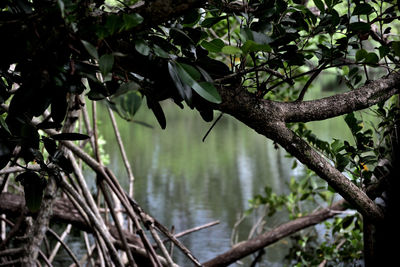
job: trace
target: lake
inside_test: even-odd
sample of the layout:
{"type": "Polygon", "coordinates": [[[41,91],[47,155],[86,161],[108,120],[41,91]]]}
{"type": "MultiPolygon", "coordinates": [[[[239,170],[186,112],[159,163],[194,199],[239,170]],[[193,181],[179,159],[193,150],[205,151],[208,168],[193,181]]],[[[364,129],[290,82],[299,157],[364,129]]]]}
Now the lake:
{"type": "MultiPolygon", "coordinates": [[[[273,143],[229,116],[225,114],[203,143],[202,140],[211,124],[203,121],[198,113],[187,108],[181,110],[171,102],[166,101],[163,106],[167,119],[167,130],[161,130],[151,112],[145,106],[141,108],[135,119],[154,125],[153,129],[117,118],[125,148],[135,176],[134,198],[144,209],[167,227],[174,226],[176,233],[217,220],[221,223],[186,236],[180,239],[202,263],[231,248],[231,233],[239,218],[249,207],[248,200],[257,194],[263,193],[264,187],[269,185],[277,194],[284,194],[288,192],[287,182],[293,177],[297,178],[302,176],[304,171],[301,165],[292,171],[293,158],[286,157],[286,152],[281,148],[276,149],[273,143]]],[[[128,179],[106,110],[99,105],[100,133],[106,141],[104,148],[109,155],[109,166],[114,172],[124,188],[128,189],[128,179]]],[[[290,245],[290,239],[285,239],[267,248],[262,266],[283,266],[282,262],[290,245]]],[[[350,134],[337,125],[343,122],[342,118],[312,124],[310,127],[323,138],[342,137],[350,134]]],[[[258,217],[254,215],[247,217],[236,229],[240,241],[247,239],[249,232],[258,217]]],[[[287,221],[286,212],[281,212],[267,219],[266,226],[273,227],[287,221]]],[[[175,261],[182,266],[190,266],[190,262],[175,248],[175,261]]]]}

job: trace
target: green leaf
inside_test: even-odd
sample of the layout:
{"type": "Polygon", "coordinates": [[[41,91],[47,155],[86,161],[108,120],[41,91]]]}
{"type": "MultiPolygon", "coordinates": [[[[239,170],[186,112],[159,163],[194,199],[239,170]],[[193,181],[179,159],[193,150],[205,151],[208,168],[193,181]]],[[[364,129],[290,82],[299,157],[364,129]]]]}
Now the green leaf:
{"type": "Polygon", "coordinates": [[[272,51],[271,47],[267,44],[259,44],[251,40],[247,40],[241,48],[243,52],[244,53],[246,54],[250,52],[270,52],[272,51]]]}
{"type": "Polygon", "coordinates": [[[106,55],[102,55],[99,60],[99,67],[101,72],[104,78],[110,71],[111,71],[114,63],[114,56],[110,54],[104,54],[106,55]]]}
{"type": "Polygon", "coordinates": [[[123,28],[124,30],[128,30],[133,28],[142,23],[144,19],[143,18],[142,16],[136,13],[132,13],[134,14],[123,14],[123,21],[124,25],[123,28]]]}
{"type": "Polygon", "coordinates": [[[200,79],[201,75],[199,71],[194,67],[190,65],[183,63],[177,63],[177,65],[178,65],[184,69],[190,76],[191,77],[196,81],[198,81],[200,79]]]}
{"type": "Polygon", "coordinates": [[[25,201],[29,211],[35,213],[39,211],[43,196],[43,191],[45,187],[46,181],[44,178],[42,178],[34,172],[28,171],[21,174],[16,177],[16,181],[20,182],[23,185],[24,189],[25,201]]]}
{"type": "Polygon", "coordinates": [[[169,54],[159,46],[158,45],[154,45],[153,48],[154,53],[159,57],[164,58],[169,58],[169,54]]]}
{"type": "Polygon", "coordinates": [[[352,16],[353,15],[367,15],[373,12],[373,9],[369,4],[365,3],[361,3],[355,6],[352,16]]]}
{"type": "Polygon", "coordinates": [[[320,0],[313,0],[316,7],[323,13],[324,13],[325,9],[324,3],[320,0]]]}
{"type": "Polygon", "coordinates": [[[1,115],[0,118],[0,125],[11,135],[12,135],[8,127],[8,126],[5,121],[3,117],[1,115]]]}
{"type": "Polygon", "coordinates": [[[380,58],[381,58],[385,57],[388,53],[389,55],[390,49],[388,46],[384,45],[379,47],[379,52],[380,58]]]}
{"type": "Polygon", "coordinates": [[[209,42],[207,41],[202,41],[201,44],[201,46],[205,48],[207,51],[215,53],[221,52],[221,51],[224,46],[225,45],[223,41],[219,39],[215,39],[209,42]]]}
{"type": "Polygon", "coordinates": [[[222,100],[217,90],[212,83],[208,82],[199,82],[201,83],[194,84],[193,89],[202,97],[210,102],[218,104],[222,102],[222,100]]]}
{"type": "Polygon", "coordinates": [[[243,51],[239,48],[234,46],[224,46],[221,50],[222,53],[232,55],[242,54],[243,51]]]}
{"type": "Polygon", "coordinates": [[[221,98],[216,88],[209,82],[202,82],[198,83],[197,81],[200,79],[201,75],[195,68],[189,65],[182,63],[176,63],[176,69],[179,76],[182,81],[189,86],[195,90],[200,96],[209,101],[213,103],[221,103],[221,98]]]}
{"type": "Polygon", "coordinates": [[[69,140],[73,141],[78,140],[85,140],[89,138],[89,136],[85,134],[75,133],[59,133],[61,134],[56,134],[51,136],[52,139],[57,140],[69,140]]]}
{"type": "Polygon", "coordinates": [[[369,52],[365,58],[365,61],[364,61],[366,64],[375,65],[379,62],[379,58],[376,53],[370,52],[370,54],[369,52]]]}
{"type": "Polygon", "coordinates": [[[150,48],[144,40],[137,40],[135,43],[135,47],[136,51],[145,56],[148,56],[150,53],[150,48]]]}
{"type": "Polygon", "coordinates": [[[176,28],[171,28],[169,33],[171,38],[173,39],[175,44],[183,46],[187,46],[195,44],[194,43],[194,42],[183,30],[176,28]]]}
{"type": "Polygon", "coordinates": [[[175,85],[175,86],[178,90],[178,92],[188,105],[191,106],[192,96],[192,90],[189,85],[185,84],[180,78],[178,72],[177,66],[175,62],[169,60],[168,65],[168,70],[171,78],[175,85]]]}
{"type": "Polygon", "coordinates": [[[122,117],[129,121],[133,120],[134,116],[137,112],[141,106],[142,100],[141,94],[137,91],[130,91],[120,96],[115,99],[113,99],[120,108],[119,113],[124,115],[120,117],[122,117]]]}
{"type": "Polygon", "coordinates": [[[118,32],[123,29],[124,25],[124,21],[118,16],[114,14],[112,14],[107,17],[107,18],[105,26],[107,29],[110,35],[112,35],[117,32],[118,32]]]}
{"type": "Polygon", "coordinates": [[[93,45],[86,41],[82,40],[81,41],[87,51],[93,58],[97,59],[99,58],[97,50],[93,45]]]}
{"type": "Polygon", "coordinates": [[[368,53],[365,49],[361,49],[357,51],[355,56],[356,60],[357,61],[361,61],[366,58],[366,57],[368,54],[368,53]]]}
{"type": "Polygon", "coordinates": [[[271,37],[270,37],[264,33],[254,31],[248,28],[244,28],[240,31],[245,40],[244,41],[250,40],[253,41],[258,44],[268,44],[272,42],[272,41],[271,37]]]}
{"type": "Polygon", "coordinates": [[[396,56],[400,57],[400,41],[396,41],[392,42],[392,48],[394,52],[395,56],[396,56]]]}

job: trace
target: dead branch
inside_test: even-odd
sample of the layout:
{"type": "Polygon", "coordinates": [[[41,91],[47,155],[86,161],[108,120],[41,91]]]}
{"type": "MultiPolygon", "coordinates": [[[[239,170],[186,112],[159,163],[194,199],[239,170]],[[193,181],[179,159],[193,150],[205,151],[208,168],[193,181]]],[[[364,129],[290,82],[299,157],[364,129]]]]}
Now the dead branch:
{"type": "Polygon", "coordinates": [[[338,211],[342,211],[346,209],[344,199],[334,204],[330,207],[314,212],[309,215],[301,217],[297,219],[281,225],[257,237],[240,243],[226,252],[204,263],[203,266],[207,267],[216,266],[227,266],[245,257],[258,251],[263,248],[276,242],[279,240],[307,227],[320,223],[338,214],[338,211]]]}

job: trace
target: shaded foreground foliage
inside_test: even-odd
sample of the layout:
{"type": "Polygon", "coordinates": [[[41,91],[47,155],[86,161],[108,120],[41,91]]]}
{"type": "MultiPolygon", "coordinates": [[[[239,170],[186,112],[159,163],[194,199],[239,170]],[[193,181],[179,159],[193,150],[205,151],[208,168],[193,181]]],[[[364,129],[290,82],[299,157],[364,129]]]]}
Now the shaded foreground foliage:
{"type": "MultiPolygon", "coordinates": [[[[329,187],[316,188],[306,182],[294,186],[293,191],[300,190],[290,201],[299,202],[317,195],[328,200],[326,189],[339,193],[351,207],[359,213],[345,221],[342,217],[332,228],[346,229],[352,222],[354,229],[352,238],[361,239],[363,229],[365,264],[371,266],[396,259],[394,248],[385,239],[398,237],[399,231],[394,218],[399,199],[397,191],[398,177],[394,167],[399,161],[399,73],[400,47],[398,15],[399,9],[397,1],[341,1],[337,0],[291,1],[276,0],[254,1],[202,1],[198,0],[105,2],[94,0],[67,0],[47,1],[7,0],[0,4],[0,34],[3,38],[0,51],[0,98],[2,114],[0,118],[0,169],[5,168],[1,190],[5,189],[11,173],[20,172],[14,179],[23,186],[27,209],[37,218],[25,234],[30,240],[21,252],[24,264],[33,265],[41,252],[39,248],[45,235],[51,212],[59,188],[70,198],[92,229],[99,246],[98,255],[107,264],[122,265],[116,249],[125,250],[129,264],[175,265],[158,236],[156,229],[166,235],[196,264],[200,264],[191,253],[159,223],[144,211],[119,185],[112,172],[103,165],[98,148],[96,126],[88,123],[84,95],[92,101],[102,101],[107,104],[112,118],[112,110],[127,120],[136,122],[134,116],[144,100],[162,128],[168,127],[160,102],[168,98],[182,108],[196,109],[205,121],[213,121],[215,109],[229,114],[282,147],[326,182],[329,187]],[[96,172],[99,192],[110,209],[112,220],[120,236],[112,238],[86,185],[73,154],[81,159],[96,172]],[[353,144],[343,140],[327,142],[314,135],[303,123],[342,116],[354,137],[353,144]],[[329,97],[309,100],[307,93],[328,74],[335,76],[334,86],[345,85],[344,92],[331,91],[329,97]],[[114,193],[124,208],[132,231],[138,235],[141,241],[132,245],[124,236],[123,222],[113,210],[115,204],[114,193]],[[364,127],[362,117],[356,111],[371,108],[379,118],[376,138],[373,131],[364,127]],[[161,251],[161,259],[144,233],[143,228],[149,230],[161,251]],[[74,126],[81,115],[85,119],[86,133],[78,133],[74,126]],[[92,156],[80,147],[82,141],[90,143],[92,156]]],[[[206,266],[226,265],[264,248],[252,245],[250,240],[207,262],[206,266]]],[[[339,257],[325,245],[321,258],[310,257],[306,250],[292,257],[305,264],[325,263],[333,257],[340,261],[351,261],[362,256],[339,257]]],[[[257,205],[268,204],[272,210],[285,203],[266,189],[266,196],[260,196],[253,200],[257,205]]],[[[14,235],[9,235],[0,246],[5,249],[14,235]]],[[[320,221],[336,215],[328,211],[320,221]]],[[[312,220],[295,231],[319,222],[312,220]]],[[[12,251],[7,250],[10,257],[3,260],[13,262],[12,251]]],[[[133,176],[127,163],[128,176],[133,176]]]]}

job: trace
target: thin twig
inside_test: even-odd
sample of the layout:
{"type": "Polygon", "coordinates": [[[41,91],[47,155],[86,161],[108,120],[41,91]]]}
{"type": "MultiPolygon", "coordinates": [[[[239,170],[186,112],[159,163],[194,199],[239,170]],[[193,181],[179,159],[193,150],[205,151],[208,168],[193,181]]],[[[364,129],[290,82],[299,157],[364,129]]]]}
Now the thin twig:
{"type": "Polygon", "coordinates": [[[128,258],[131,267],[132,266],[137,266],[134,260],[131,252],[128,246],[128,243],[123,231],[121,224],[113,208],[112,203],[104,184],[103,181],[100,181],[99,184],[101,190],[103,194],[104,198],[108,205],[115,224],[117,228],[118,232],[128,258]]]}
{"type": "Polygon", "coordinates": [[[152,224],[151,226],[150,224],[149,229],[154,239],[158,245],[160,249],[168,263],[168,266],[170,267],[174,266],[174,263],[165,246],[158,235],[152,224]]]}
{"type": "Polygon", "coordinates": [[[118,256],[118,254],[111,242],[112,238],[108,232],[104,229],[103,228],[94,214],[85,204],[83,200],[77,192],[68,184],[62,179],[60,179],[59,182],[60,186],[77,201],[80,206],[85,210],[85,212],[93,225],[95,226],[99,233],[102,237],[108,249],[109,250],[114,263],[118,266],[122,267],[123,265],[118,256]]]}
{"type": "Polygon", "coordinates": [[[121,154],[128,176],[129,180],[129,191],[128,193],[130,197],[133,197],[133,188],[134,190],[133,184],[135,179],[125,150],[121,136],[118,127],[114,114],[110,107],[107,107],[108,112],[112,123],[115,135],[121,154]]]}
{"type": "MultiPolygon", "coordinates": [[[[186,230],[179,233],[172,235],[176,238],[178,238],[192,233],[198,231],[203,230],[203,229],[211,227],[220,223],[220,221],[218,220],[216,221],[215,221],[202,225],[192,228],[186,230]]],[[[166,239],[164,242],[167,241],[166,239]]]]}
{"type": "MultiPolygon", "coordinates": [[[[55,232],[50,228],[49,227],[48,232],[52,235],[57,239],[59,243],[57,244],[61,244],[69,255],[74,262],[77,266],[82,266],[79,263],[79,262],[75,255],[72,251],[66,244],[63,240],[63,236],[59,237],[56,232],[55,232]]],[[[51,257],[50,255],[49,259],[50,263],[52,261],[51,257]]],[[[67,226],[71,226],[70,224],[67,226]]],[[[66,231],[63,233],[64,234],[66,231]]]]}
{"type": "Polygon", "coordinates": [[[321,72],[325,68],[328,63],[329,62],[325,62],[317,69],[316,69],[312,75],[306,83],[300,93],[296,101],[302,101],[309,87],[314,80],[321,72]]]}
{"type": "Polygon", "coordinates": [[[211,131],[215,126],[217,123],[222,117],[224,113],[221,113],[214,122],[206,133],[202,140],[203,143],[211,131]]]}

